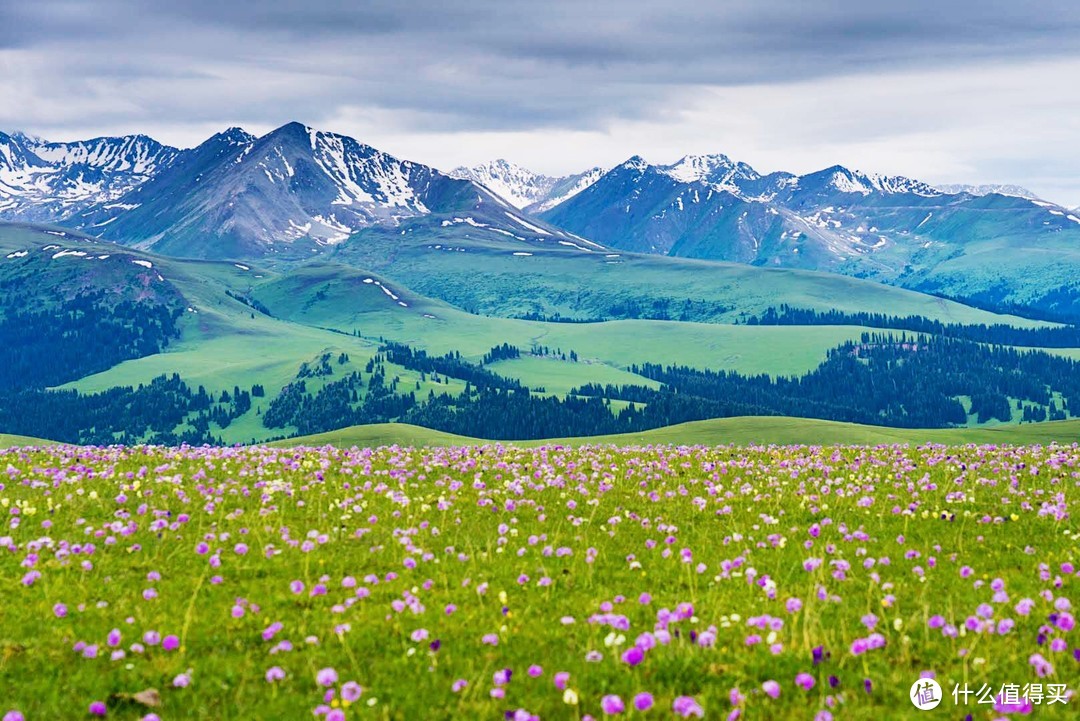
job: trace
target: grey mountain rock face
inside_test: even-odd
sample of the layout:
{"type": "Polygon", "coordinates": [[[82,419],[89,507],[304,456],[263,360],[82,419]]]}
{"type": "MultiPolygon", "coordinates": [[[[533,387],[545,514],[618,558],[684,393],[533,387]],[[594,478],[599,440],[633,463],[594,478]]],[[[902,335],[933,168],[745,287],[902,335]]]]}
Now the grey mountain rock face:
{"type": "Polygon", "coordinates": [[[21,221],[64,220],[94,206],[102,206],[114,201],[151,178],[154,174],[174,161],[179,151],[142,135],[95,139],[68,143],[49,142],[20,133],[0,134],[0,219],[21,221]]]}
{"type": "Polygon", "coordinates": [[[542,212],[570,198],[585,189],[605,173],[599,166],[577,174],[556,177],[536,173],[501,158],[478,166],[456,168],[449,173],[452,177],[471,180],[485,187],[517,208],[532,213],[542,212]]]}
{"type": "MultiPolygon", "coordinates": [[[[58,210],[53,202],[21,200],[17,211],[36,220],[59,222],[108,239],[178,256],[213,258],[240,258],[276,254],[298,257],[328,250],[362,229],[377,226],[396,227],[410,218],[456,214],[488,227],[509,227],[515,234],[537,235],[522,223],[552,235],[542,221],[527,221],[516,209],[473,181],[452,178],[424,165],[398,159],[348,137],[290,123],[258,139],[238,128],[226,129],[193,149],[150,152],[149,138],[134,144],[113,140],[127,155],[107,154],[85,144],[73,144],[64,156],[50,145],[48,152],[36,153],[19,139],[11,143],[13,151],[0,157],[11,160],[31,188],[34,173],[51,179],[57,174],[51,169],[65,157],[69,167],[90,161],[104,173],[123,174],[109,186],[107,195],[91,194],[58,210]]],[[[56,191],[42,188],[41,195],[56,198],[56,191]]],[[[16,213],[7,213],[7,219],[25,219],[16,213]]]]}

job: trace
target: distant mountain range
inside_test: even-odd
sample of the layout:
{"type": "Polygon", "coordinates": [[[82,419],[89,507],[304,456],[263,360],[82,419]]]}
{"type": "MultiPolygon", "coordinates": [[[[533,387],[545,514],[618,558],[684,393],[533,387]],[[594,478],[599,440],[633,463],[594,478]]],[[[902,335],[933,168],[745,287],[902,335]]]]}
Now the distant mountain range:
{"type": "Polygon", "coordinates": [[[503,160],[448,172],[396,158],[348,137],[289,123],[259,138],[233,127],[194,148],[180,151],[140,135],[56,144],[17,133],[0,136],[0,220],[54,223],[155,252],[182,257],[244,259],[271,256],[294,260],[334,252],[347,241],[414,233],[439,250],[462,238],[507,238],[559,244],[581,252],[612,250],[841,273],[998,307],[1034,309],[1047,316],[1074,311],[1080,297],[1080,215],[1015,186],[934,186],[912,178],[865,173],[838,165],[803,175],[781,172],[763,174],[722,154],[688,156],[670,165],[655,165],[636,155],[618,166],[559,177],[541,175],[503,160]]]}
{"type": "Polygon", "coordinates": [[[142,135],[92,139],[69,143],[52,143],[20,133],[6,134],[0,131],[0,218],[25,221],[66,219],[92,207],[102,207],[118,199],[173,163],[181,152],[142,135]]]}
{"type": "Polygon", "coordinates": [[[866,173],[838,166],[803,175],[780,172],[764,175],[723,155],[689,156],[672,165],[652,165],[637,155],[612,169],[586,189],[538,216],[554,225],[618,250],[840,273],[1000,307],[1030,307],[1051,316],[1075,313],[1080,300],[1080,214],[1048,202],[1016,196],[1015,191],[981,189],[951,193],[914,179],[866,173]]]}
{"type": "Polygon", "coordinates": [[[1080,218],[1061,212],[1065,209],[1037,200],[1018,202],[1018,192],[983,188],[950,192],[910,178],[866,173],[837,166],[800,176],[783,172],[764,175],[723,155],[689,156],[672,165],[652,165],[637,155],[608,172],[584,190],[542,214],[546,220],[603,243],[628,250],[752,263],[833,269],[869,254],[880,256],[882,249],[898,241],[890,235],[901,234],[934,242],[933,229],[941,224],[933,216],[968,208],[984,210],[988,208],[1037,213],[1048,232],[1080,224],[1080,218]]]}
{"type": "Polygon", "coordinates": [[[48,221],[83,230],[104,238],[175,256],[210,258],[247,258],[284,253],[294,256],[318,252],[343,241],[359,230],[374,225],[396,226],[408,217],[438,216],[453,224],[456,216],[483,216],[483,223],[513,234],[564,236],[535,220],[527,220],[511,205],[475,182],[453,178],[427,166],[398,159],[345,136],[317,131],[298,123],[290,123],[258,138],[238,128],[227,129],[188,151],[168,148],[141,136],[60,145],[31,140],[24,135],[0,136],[0,220],[48,221]]]}
{"type": "Polygon", "coordinates": [[[1022,186],[1007,184],[939,184],[935,187],[943,192],[949,194],[956,194],[965,193],[978,196],[997,194],[1025,198],[1031,200],[1043,200],[1040,196],[1022,186]]]}

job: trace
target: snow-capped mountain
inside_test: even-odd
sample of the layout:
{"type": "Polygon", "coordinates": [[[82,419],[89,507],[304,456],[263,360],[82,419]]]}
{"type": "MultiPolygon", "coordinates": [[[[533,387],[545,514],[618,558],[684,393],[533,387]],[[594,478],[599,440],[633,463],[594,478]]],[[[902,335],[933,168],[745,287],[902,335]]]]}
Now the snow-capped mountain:
{"type": "Polygon", "coordinates": [[[588,186],[602,175],[604,170],[598,167],[574,175],[555,177],[537,173],[502,158],[476,166],[455,168],[448,173],[451,177],[470,180],[482,185],[517,208],[533,212],[541,212],[568,199],[588,186]]]}
{"type": "Polygon", "coordinates": [[[20,133],[0,134],[0,219],[26,221],[63,220],[92,206],[107,204],[142,184],[175,159],[179,151],[142,135],[97,138],[79,142],[50,142],[20,133]]]}
{"type": "Polygon", "coordinates": [[[451,178],[428,166],[400,160],[346,136],[315,130],[299,123],[290,123],[259,138],[235,128],[215,136],[194,149],[182,151],[171,165],[112,204],[97,205],[74,219],[78,227],[107,238],[168,254],[210,258],[259,256],[267,253],[308,254],[341,242],[360,230],[373,226],[396,227],[409,218],[455,214],[518,235],[554,234],[533,220],[531,231],[517,210],[473,181],[451,178]]]}
{"type": "Polygon", "coordinates": [[[1015,289],[1009,302],[1054,304],[1052,288],[1032,288],[1030,277],[1055,278],[1076,265],[1080,238],[1080,214],[1041,200],[1031,200],[995,190],[977,195],[965,190],[953,194],[912,178],[866,173],[838,166],[803,175],[779,172],[763,175],[745,165],[717,155],[687,157],[672,165],[653,165],[636,155],[605,174],[587,189],[538,216],[557,226],[614,249],[695,258],[836,272],[992,303],[1004,302],[1003,288],[1015,289]]]}
{"type": "Polygon", "coordinates": [[[853,170],[838,165],[799,177],[797,183],[788,184],[793,191],[797,188],[802,192],[811,191],[827,195],[834,193],[849,194],[857,194],[865,197],[876,194],[885,195],[912,195],[930,198],[938,197],[945,194],[937,188],[917,180],[900,176],[890,176],[853,170]]]}
{"type": "Polygon", "coordinates": [[[965,193],[976,196],[996,194],[1024,198],[1030,200],[1043,200],[1037,194],[1021,186],[1010,184],[937,184],[936,188],[946,194],[956,194],[965,193]]]}
{"type": "Polygon", "coordinates": [[[501,159],[491,161],[471,167],[459,167],[449,171],[450,177],[471,180],[485,187],[517,208],[522,209],[547,197],[550,190],[559,179],[534,172],[517,164],[501,159]]]}
{"type": "Polygon", "coordinates": [[[705,183],[719,190],[727,190],[731,192],[738,192],[748,184],[758,181],[762,176],[747,164],[733,161],[725,155],[717,154],[713,155],[689,155],[670,165],[656,166],[657,171],[664,174],[681,183],[691,183],[700,182],[705,183]]]}
{"type": "Polygon", "coordinates": [[[589,187],[605,174],[606,170],[598,166],[578,174],[567,176],[552,186],[546,197],[524,208],[527,213],[537,214],[549,209],[573,197],[589,187]]]}
{"type": "Polygon", "coordinates": [[[348,137],[290,123],[259,138],[233,127],[188,150],[177,150],[140,135],[57,144],[18,133],[0,134],[0,220],[62,224],[104,238],[178,256],[243,259],[275,254],[296,258],[331,249],[353,236],[353,246],[375,239],[383,251],[404,234],[437,252],[464,242],[535,243],[571,253],[596,253],[610,249],[843,273],[991,304],[1010,303],[1056,313],[1075,296],[1061,291],[1080,262],[1080,213],[1036,198],[1016,186],[933,186],[911,178],[873,174],[838,166],[802,175],[783,172],[763,173],[723,155],[690,155],[668,165],[655,165],[637,155],[607,171],[597,168],[561,179],[540,175],[502,160],[454,172],[455,178],[422,164],[400,160],[348,137]],[[1030,278],[1047,280],[1037,288],[1030,278]]]}

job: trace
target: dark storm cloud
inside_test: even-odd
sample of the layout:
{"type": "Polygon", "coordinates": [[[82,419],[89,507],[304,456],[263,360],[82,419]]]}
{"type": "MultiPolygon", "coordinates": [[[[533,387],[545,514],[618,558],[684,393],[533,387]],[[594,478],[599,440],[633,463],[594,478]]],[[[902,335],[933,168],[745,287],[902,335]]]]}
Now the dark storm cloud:
{"type": "MultiPolygon", "coordinates": [[[[1047,56],[1080,53],[1080,4],[1069,1],[1042,4],[954,0],[884,3],[850,0],[834,1],[642,2],[638,0],[454,2],[425,0],[391,1],[188,0],[170,4],[132,0],[50,2],[0,1],[0,63],[22,92],[30,92],[55,115],[32,121],[63,126],[63,106],[54,96],[62,92],[100,103],[72,103],[71,112],[85,122],[86,114],[166,120],[232,118],[273,125],[290,116],[318,122],[344,106],[404,110],[401,121],[421,129],[525,129],[551,126],[592,129],[615,119],[662,117],[675,93],[688,86],[786,82],[860,71],[978,62],[990,58],[1047,56]]],[[[7,125],[20,120],[10,108],[0,118],[7,125]]]]}

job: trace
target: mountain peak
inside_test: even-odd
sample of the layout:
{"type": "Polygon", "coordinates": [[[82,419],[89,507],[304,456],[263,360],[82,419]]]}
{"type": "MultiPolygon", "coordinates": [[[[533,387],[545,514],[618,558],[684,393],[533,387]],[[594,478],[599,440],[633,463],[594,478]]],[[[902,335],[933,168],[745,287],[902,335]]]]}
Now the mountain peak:
{"type": "Polygon", "coordinates": [[[1009,184],[941,184],[934,186],[943,193],[951,195],[965,193],[976,196],[981,196],[991,194],[996,194],[1017,197],[1032,200],[1043,200],[1037,194],[1021,186],[1009,184]]]}
{"type": "Polygon", "coordinates": [[[278,135],[283,135],[308,136],[313,132],[312,128],[304,124],[297,121],[291,121],[268,133],[269,136],[278,135]]]}
{"type": "Polygon", "coordinates": [[[505,177],[511,175],[518,176],[523,179],[531,179],[548,177],[501,157],[472,166],[459,166],[449,171],[448,175],[455,178],[472,180],[484,184],[484,177],[505,177]]]}
{"type": "Polygon", "coordinates": [[[750,181],[760,179],[760,174],[747,164],[733,161],[727,156],[722,154],[698,154],[685,156],[672,165],[661,166],[660,170],[675,180],[682,183],[705,182],[729,190],[737,188],[737,181],[750,181]]]}
{"type": "Polygon", "coordinates": [[[260,138],[259,141],[278,141],[288,143],[301,143],[309,146],[314,151],[319,138],[325,134],[297,121],[293,121],[275,129],[260,138]]]}
{"type": "Polygon", "coordinates": [[[207,142],[216,141],[236,145],[245,145],[250,143],[256,139],[254,135],[237,126],[233,126],[212,136],[207,142]]]}
{"type": "Polygon", "coordinates": [[[649,167],[649,163],[640,155],[635,154],[618,166],[618,168],[632,170],[639,172],[643,172],[649,167]]]}
{"type": "Polygon", "coordinates": [[[603,173],[593,169],[579,174],[557,177],[537,173],[513,162],[500,158],[471,167],[458,167],[449,172],[450,177],[475,181],[519,209],[527,209],[531,212],[541,212],[585,189],[603,173]]]}
{"type": "Polygon", "coordinates": [[[200,257],[225,257],[280,252],[310,251],[344,241],[355,232],[373,226],[395,227],[407,219],[432,213],[457,212],[493,198],[473,184],[451,179],[431,168],[398,159],[344,135],[319,131],[294,121],[256,138],[236,127],[222,132],[192,151],[185,151],[181,160],[130,195],[80,216],[82,227],[102,229],[98,233],[107,239],[150,244],[160,251],[200,257]]]}
{"type": "MultiPolygon", "coordinates": [[[[49,142],[40,137],[20,130],[14,130],[9,133],[8,137],[28,147],[32,147],[36,145],[42,145],[49,142]]],[[[0,136],[5,135],[0,131],[0,136]]]]}
{"type": "Polygon", "coordinates": [[[486,167],[504,169],[509,169],[522,170],[534,175],[540,175],[529,170],[518,164],[503,158],[499,158],[474,167],[486,167]]]}
{"type": "Polygon", "coordinates": [[[4,174],[0,189],[0,211],[4,220],[57,222],[76,216],[92,207],[112,202],[141,185],[160,169],[172,163],[180,152],[144,135],[130,135],[119,137],[101,137],[69,142],[50,142],[16,131],[13,135],[0,134],[0,169],[4,174]]]}
{"type": "Polygon", "coordinates": [[[839,165],[834,165],[819,171],[801,176],[800,181],[810,181],[808,185],[804,182],[799,184],[812,187],[816,182],[840,192],[865,196],[875,193],[890,194],[912,194],[927,197],[935,197],[943,194],[940,190],[920,181],[903,176],[889,176],[877,173],[869,173],[839,165]]]}

